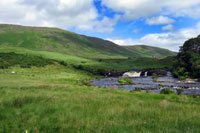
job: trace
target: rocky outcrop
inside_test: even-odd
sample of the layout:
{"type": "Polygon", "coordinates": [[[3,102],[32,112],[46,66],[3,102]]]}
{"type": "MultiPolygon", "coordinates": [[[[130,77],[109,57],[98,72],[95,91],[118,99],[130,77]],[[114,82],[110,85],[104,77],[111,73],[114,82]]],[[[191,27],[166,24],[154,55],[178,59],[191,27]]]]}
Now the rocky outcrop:
{"type": "Polygon", "coordinates": [[[154,73],[159,76],[167,76],[167,72],[169,71],[159,69],[158,70],[154,70],[140,71],[107,71],[105,75],[108,77],[117,77],[121,76],[128,77],[133,77],[148,76],[152,76],[153,74],[154,73]]]}
{"type": "Polygon", "coordinates": [[[105,75],[107,76],[105,77],[117,77],[121,76],[128,71],[107,71],[105,75]]]}
{"type": "Polygon", "coordinates": [[[141,76],[152,76],[153,74],[154,73],[159,76],[167,76],[167,72],[169,71],[159,69],[157,70],[151,70],[143,71],[141,72],[141,76]]]}
{"type": "Polygon", "coordinates": [[[149,70],[147,74],[147,76],[152,76],[154,72],[157,76],[166,76],[168,71],[164,70],[149,70]]]}

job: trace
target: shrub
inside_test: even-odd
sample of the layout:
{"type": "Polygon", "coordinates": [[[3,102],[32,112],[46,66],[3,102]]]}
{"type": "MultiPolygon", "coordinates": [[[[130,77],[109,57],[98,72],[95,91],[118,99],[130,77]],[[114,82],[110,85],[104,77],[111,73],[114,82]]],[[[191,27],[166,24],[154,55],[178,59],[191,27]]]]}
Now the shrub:
{"type": "Polygon", "coordinates": [[[118,79],[118,82],[122,84],[132,84],[132,79],[127,77],[128,78],[122,78],[118,79]]]}
{"type": "Polygon", "coordinates": [[[104,60],[100,59],[97,61],[101,62],[104,60]]]}
{"type": "Polygon", "coordinates": [[[78,64],[77,69],[82,70],[83,70],[83,65],[79,65],[78,64]]]}
{"type": "Polygon", "coordinates": [[[13,53],[0,53],[0,68],[1,68],[5,69],[10,67],[19,66],[23,68],[31,68],[32,66],[41,67],[52,64],[54,64],[53,60],[43,58],[43,57],[36,56],[30,55],[18,54],[11,52],[13,53]]]}
{"type": "Polygon", "coordinates": [[[158,86],[163,87],[165,85],[161,84],[158,84],[158,86]]]}
{"type": "Polygon", "coordinates": [[[106,71],[103,69],[97,69],[97,74],[100,75],[105,75],[106,71]]]}
{"type": "Polygon", "coordinates": [[[194,97],[192,98],[197,98],[199,96],[196,94],[191,95],[194,97]]]}
{"type": "Polygon", "coordinates": [[[150,91],[148,90],[144,91],[147,93],[150,93],[150,91]]]}
{"type": "Polygon", "coordinates": [[[137,88],[136,86],[135,91],[139,91],[139,93],[142,89],[138,87],[137,88]]]}
{"type": "Polygon", "coordinates": [[[60,64],[64,66],[67,66],[67,63],[63,61],[61,61],[60,64]]]}
{"type": "Polygon", "coordinates": [[[8,62],[0,59],[1,65],[0,63],[0,68],[5,69],[9,67],[10,65],[8,62]]]}
{"type": "Polygon", "coordinates": [[[88,81],[82,81],[81,84],[87,86],[92,86],[90,82],[88,81]]]}
{"type": "Polygon", "coordinates": [[[157,76],[154,72],[152,75],[152,77],[154,82],[157,82],[157,76]]]}
{"type": "Polygon", "coordinates": [[[173,90],[168,88],[165,88],[161,90],[160,93],[161,94],[173,94],[177,93],[173,90]]]}
{"type": "Polygon", "coordinates": [[[82,61],[80,62],[83,64],[87,63],[88,62],[82,61]]]}
{"type": "Polygon", "coordinates": [[[177,94],[180,95],[185,91],[182,89],[175,89],[177,90],[177,94]]]}

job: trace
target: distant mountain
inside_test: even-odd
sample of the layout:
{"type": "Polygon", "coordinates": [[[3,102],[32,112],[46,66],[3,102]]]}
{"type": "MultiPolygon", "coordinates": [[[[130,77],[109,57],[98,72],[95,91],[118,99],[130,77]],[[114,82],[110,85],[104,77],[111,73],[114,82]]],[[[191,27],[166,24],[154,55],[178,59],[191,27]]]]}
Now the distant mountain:
{"type": "Polygon", "coordinates": [[[133,53],[137,54],[139,56],[150,57],[163,58],[169,56],[174,56],[178,54],[175,52],[169,51],[171,50],[161,48],[155,47],[144,45],[135,45],[133,46],[124,46],[124,48],[125,48],[133,53]]]}
{"type": "Polygon", "coordinates": [[[98,58],[129,57],[150,57],[155,56],[160,58],[168,56],[175,55],[175,53],[168,50],[153,47],[145,46],[138,46],[124,47],[117,45],[113,42],[94,37],[90,37],[83,35],[78,34],[64,30],[56,28],[38,27],[27,27],[23,26],[15,25],[0,24],[0,46],[9,47],[17,47],[29,49],[33,50],[46,51],[55,52],[84,57],[91,58],[98,58]]]}

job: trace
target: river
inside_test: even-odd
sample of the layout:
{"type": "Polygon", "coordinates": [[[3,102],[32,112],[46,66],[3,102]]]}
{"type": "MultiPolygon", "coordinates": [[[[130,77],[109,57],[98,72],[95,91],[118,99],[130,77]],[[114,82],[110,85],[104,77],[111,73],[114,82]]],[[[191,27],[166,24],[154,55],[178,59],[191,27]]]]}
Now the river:
{"type": "Polygon", "coordinates": [[[164,88],[168,88],[172,89],[176,91],[176,89],[182,89],[184,90],[183,94],[188,95],[193,95],[195,94],[200,96],[200,82],[188,82],[174,78],[170,72],[168,72],[166,76],[158,77],[157,82],[153,82],[152,76],[143,76],[133,77],[131,78],[133,82],[131,85],[127,85],[121,84],[118,82],[118,79],[122,77],[111,77],[99,79],[91,81],[91,84],[95,86],[102,87],[111,88],[115,88],[121,90],[125,90],[129,91],[133,90],[137,87],[142,88],[142,91],[144,91],[148,90],[149,92],[160,93],[160,90],[164,88]],[[158,84],[162,84],[162,86],[160,85],[158,84]]]}

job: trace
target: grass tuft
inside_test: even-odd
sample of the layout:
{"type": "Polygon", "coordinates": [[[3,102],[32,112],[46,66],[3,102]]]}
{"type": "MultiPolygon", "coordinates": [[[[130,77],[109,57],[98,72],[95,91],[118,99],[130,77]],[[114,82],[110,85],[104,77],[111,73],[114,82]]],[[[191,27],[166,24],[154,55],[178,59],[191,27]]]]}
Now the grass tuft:
{"type": "Polygon", "coordinates": [[[126,78],[122,78],[118,79],[118,82],[122,84],[129,84],[129,85],[133,83],[132,79],[127,77],[126,78]]]}

